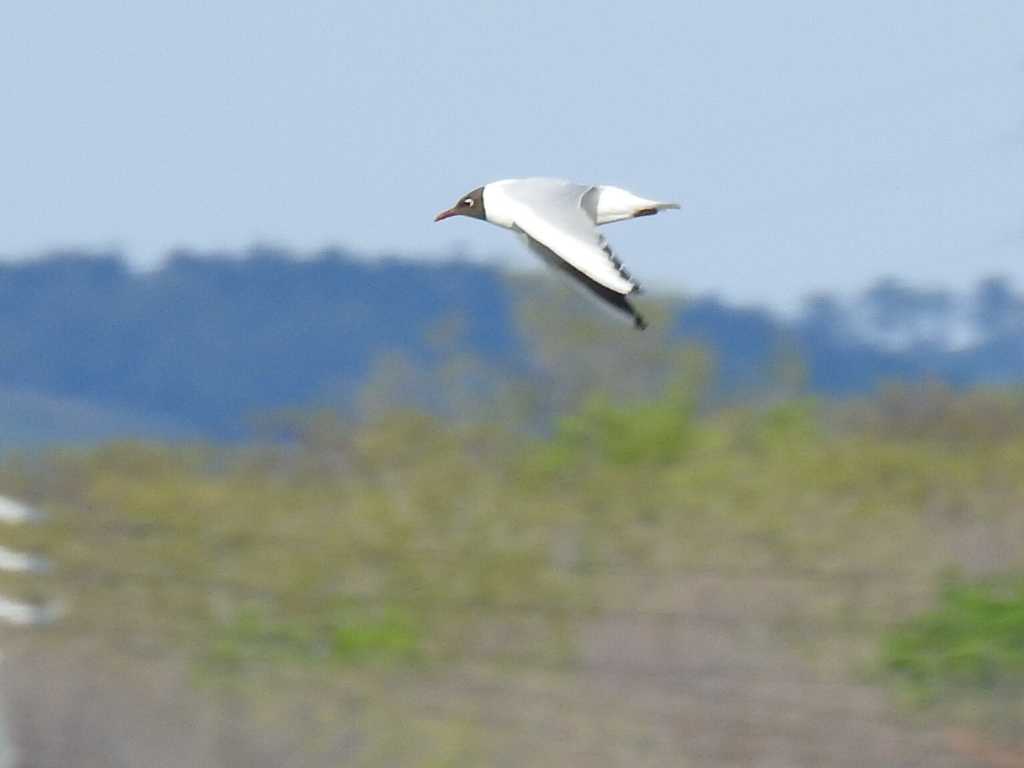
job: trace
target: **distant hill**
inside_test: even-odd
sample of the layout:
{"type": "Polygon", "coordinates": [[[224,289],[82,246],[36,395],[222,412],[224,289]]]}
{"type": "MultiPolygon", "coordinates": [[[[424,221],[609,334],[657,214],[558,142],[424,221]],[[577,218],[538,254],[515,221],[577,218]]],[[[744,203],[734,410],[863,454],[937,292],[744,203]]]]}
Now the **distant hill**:
{"type": "Polygon", "coordinates": [[[150,417],[133,415],[124,410],[110,410],[85,402],[69,398],[57,398],[35,393],[0,390],[0,454],[13,449],[22,449],[69,441],[92,442],[127,437],[165,439],[179,439],[199,436],[199,432],[185,428],[180,425],[150,417]]]}
{"type": "MultiPolygon", "coordinates": [[[[0,418],[4,444],[128,433],[230,437],[243,433],[253,413],[319,402],[346,403],[361,389],[375,360],[392,355],[428,367],[454,354],[475,358],[492,368],[521,375],[530,371],[532,341],[521,329],[522,280],[515,287],[499,270],[458,262],[428,263],[397,259],[363,260],[336,249],[301,258],[282,250],[256,249],[240,254],[176,253],[161,269],[148,273],[131,272],[116,256],[68,252],[0,266],[0,418]]],[[[809,390],[843,396],[865,392],[890,379],[938,378],[956,386],[1024,383],[1024,299],[1005,281],[993,277],[961,297],[884,280],[849,302],[822,295],[809,299],[800,317],[785,319],[765,309],[736,307],[709,296],[683,301],[668,320],[672,336],[705,344],[716,358],[717,387],[737,395],[756,390],[779,360],[799,360],[809,390]]]]}
{"type": "Polygon", "coordinates": [[[86,402],[107,411],[126,411],[217,436],[236,435],[249,415],[267,409],[306,402],[328,391],[341,398],[356,388],[373,360],[382,353],[397,353],[419,362],[431,358],[430,334],[452,317],[465,320],[460,339],[467,352],[489,359],[515,358],[518,348],[505,281],[497,272],[463,264],[425,266],[394,260],[361,262],[336,252],[321,253],[313,260],[295,261],[280,253],[255,251],[245,259],[178,254],[156,273],[132,273],[116,257],[67,255],[0,267],[0,388],[86,402]]]}

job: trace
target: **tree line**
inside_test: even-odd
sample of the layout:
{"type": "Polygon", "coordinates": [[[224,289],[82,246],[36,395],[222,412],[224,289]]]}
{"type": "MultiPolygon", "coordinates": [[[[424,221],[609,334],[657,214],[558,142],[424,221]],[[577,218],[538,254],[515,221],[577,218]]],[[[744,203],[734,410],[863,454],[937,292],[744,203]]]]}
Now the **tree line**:
{"type": "MultiPolygon", "coordinates": [[[[336,248],[303,255],[276,248],[256,248],[237,253],[176,252],[154,271],[133,271],[116,254],[67,251],[0,265],[0,393],[19,397],[40,396],[48,403],[94,407],[107,414],[132,415],[144,424],[173,424],[209,437],[242,435],[253,414],[294,406],[351,404],[371,379],[378,360],[397,357],[418,368],[433,368],[454,357],[476,360],[500,376],[530,379],[538,365],[565,365],[566,352],[600,335],[605,318],[584,308],[580,316],[595,332],[576,337],[561,319],[550,279],[510,277],[491,267],[454,261],[426,263],[396,257],[370,261],[336,248]],[[561,334],[562,354],[544,358],[536,350],[561,334]],[[538,314],[551,314],[551,322],[537,323],[538,314]]],[[[1024,380],[1024,298],[1006,278],[990,277],[961,293],[918,287],[887,277],[854,297],[810,296],[794,318],[763,308],[734,306],[713,295],[660,301],[663,342],[693,342],[706,348],[713,361],[715,388],[724,395],[741,397],[764,386],[787,360],[795,363],[803,389],[830,397],[867,393],[892,380],[936,379],[957,387],[1017,384],[1024,380]]]]}

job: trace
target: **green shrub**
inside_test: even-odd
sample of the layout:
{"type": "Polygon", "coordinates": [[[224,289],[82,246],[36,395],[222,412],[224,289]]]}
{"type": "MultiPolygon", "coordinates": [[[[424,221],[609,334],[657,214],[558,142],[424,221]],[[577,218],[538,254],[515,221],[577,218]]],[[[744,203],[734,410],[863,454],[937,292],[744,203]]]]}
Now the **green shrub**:
{"type": "Polygon", "coordinates": [[[882,658],[884,668],[909,685],[913,692],[926,700],[934,699],[939,693],[951,689],[981,690],[1010,686],[1024,687],[1024,577],[971,584],[958,580],[950,580],[944,586],[935,609],[890,632],[883,641],[882,658]]]}
{"type": "Polygon", "coordinates": [[[286,611],[274,612],[265,607],[243,609],[232,619],[217,626],[208,645],[207,661],[219,666],[233,667],[248,661],[328,661],[343,664],[358,664],[376,662],[412,661],[420,656],[423,627],[411,611],[392,606],[367,607],[354,604],[346,604],[322,616],[315,613],[302,616],[286,611]]]}

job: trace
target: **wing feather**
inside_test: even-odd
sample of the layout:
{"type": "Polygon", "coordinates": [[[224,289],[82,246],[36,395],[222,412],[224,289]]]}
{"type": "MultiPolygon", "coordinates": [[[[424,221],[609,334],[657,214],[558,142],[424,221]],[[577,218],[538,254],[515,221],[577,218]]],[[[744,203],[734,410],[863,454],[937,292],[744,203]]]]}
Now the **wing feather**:
{"type": "Polygon", "coordinates": [[[530,249],[547,263],[567,276],[587,292],[601,301],[608,307],[628,318],[636,329],[642,330],[647,327],[646,320],[636,310],[624,294],[616,291],[595,280],[579,270],[552,250],[517,227],[516,229],[523,238],[530,249]]]}
{"type": "Polygon", "coordinates": [[[615,255],[607,241],[598,230],[591,206],[585,205],[585,197],[592,187],[564,184],[535,185],[518,195],[514,189],[506,192],[516,202],[514,218],[515,227],[592,280],[610,290],[622,295],[627,295],[638,290],[639,286],[615,255]]]}

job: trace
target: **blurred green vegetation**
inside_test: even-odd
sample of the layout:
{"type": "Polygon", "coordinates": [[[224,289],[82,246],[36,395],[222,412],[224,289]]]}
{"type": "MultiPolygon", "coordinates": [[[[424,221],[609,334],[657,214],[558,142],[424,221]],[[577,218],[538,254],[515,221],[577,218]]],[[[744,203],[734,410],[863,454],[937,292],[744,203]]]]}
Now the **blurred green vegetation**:
{"type": "MultiPolygon", "coordinates": [[[[410,716],[402,701],[379,700],[381,689],[405,690],[415,678],[454,663],[562,670],[576,663],[593,620],[645,610],[686,623],[704,615],[684,612],[671,600],[706,574],[743,577],[728,596],[735,616],[788,632],[789,643],[824,663],[834,652],[850,670],[883,639],[882,667],[928,693],[952,685],[977,689],[1022,675],[1024,595],[1019,576],[995,587],[941,581],[950,567],[969,573],[1024,573],[1024,411],[1019,393],[955,393],[940,387],[893,387],[873,398],[842,404],[804,396],[797,364],[786,356],[762,389],[740,404],[711,399],[714,359],[699,348],[673,346],[655,331],[597,330],[552,301],[529,311],[522,322],[563,329],[536,346],[539,372],[517,382],[478,361],[452,356],[448,365],[420,368],[398,357],[380,361],[358,417],[331,409],[277,414],[263,422],[266,440],[244,445],[126,442],[10,458],[0,464],[0,493],[23,499],[50,513],[46,524],[7,530],[10,546],[47,554],[57,566],[50,575],[2,578],[6,595],[29,589],[62,596],[72,610],[49,638],[96,637],[119,648],[182,655],[206,683],[253,685],[289,673],[368,693],[383,718],[410,716]],[[788,585],[779,605],[764,597],[760,579],[788,585]],[[892,625],[929,608],[916,623],[892,625]]],[[[445,719],[422,724],[441,756],[476,750],[479,731],[445,719]]],[[[382,756],[409,747],[400,740],[372,745],[382,756]]]]}
{"type": "Polygon", "coordinates": [[[974,583],[957,578],[945,583],[934,608],[887,634],[883,649],[883,665],[890,671],[908,683],[915,695],[929,701],[956,689],[983,690],[998,687],[1016,687],[1024,696],[1024,577],[1017,576],[1010,579],[990,580],[974,583]]]}
{"type": "Polygon", "coordinates": [[[214,665],[236,666],[255,659],[280,662],[298,659],[315,661],[328,660],[344,663],[359,663],[369,661],[415,660],[419,652],[422,630],[414,613],[404,607],[391,606],[384,608],[356,604],[345,608],[338,608],[314,622],[303,622],[276,616],[269,609],[253,607],[240,612],[227,624],[219,624],[209,642],[210,649],[207,661],[214,665]]]}
{"type": "Polygon", "coordinates": [[[528,432],[501,418],[458,424],[414,410],[385,410],[356,423],[327,410],[291,417],[287,441],[235,448],[177,444],[125,443],[9,460],[0,471],[4,492],[30,500],[51,513],[49,524],[10,531],[10,545],[46,553],[60,566],[48,577],[32,577],[33,590],[46,578],[77,608],[71,621],[174,639],[201,657],[228,663],[283,657],[349,664],[373,659],[436,661],[462,652],[493,618],[523,605],[541,609],[555,658],[566,652],[565,616],[581,610],[599,611],[627,598],[634,582],[621,573],[661,573],[690,568],[773,568],[844,572],[896,571],[934,579],[949,565],[970,565],[969,554],[953,555],[943,530],[978,524],[1015,526],[1024,491],[1024,440],[964,437],[960,442],[898,434],[892,421],[883,435],[869,419],[852,426],[837,406],[797,399],[706,411],[701,405],[702,357],[684,355],[658,395],[629,400],[591,392],[547,433],[528,432]]]}

